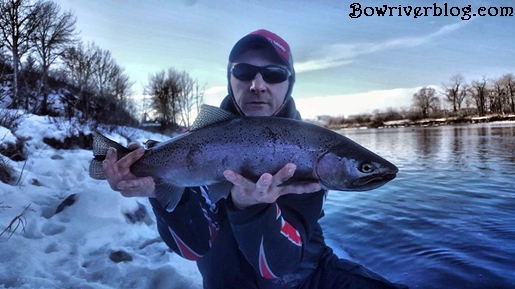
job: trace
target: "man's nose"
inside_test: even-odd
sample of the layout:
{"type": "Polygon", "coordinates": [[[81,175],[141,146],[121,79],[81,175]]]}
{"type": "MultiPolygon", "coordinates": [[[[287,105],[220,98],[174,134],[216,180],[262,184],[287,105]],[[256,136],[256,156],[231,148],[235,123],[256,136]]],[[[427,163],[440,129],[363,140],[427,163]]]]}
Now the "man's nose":
{"type": "Polygon", "coordinates": [[[264,93],[266,90],[266,83],[262,77],[261,73],[257,73],[252,82],[250,89],[253,93],[264,93]]]}

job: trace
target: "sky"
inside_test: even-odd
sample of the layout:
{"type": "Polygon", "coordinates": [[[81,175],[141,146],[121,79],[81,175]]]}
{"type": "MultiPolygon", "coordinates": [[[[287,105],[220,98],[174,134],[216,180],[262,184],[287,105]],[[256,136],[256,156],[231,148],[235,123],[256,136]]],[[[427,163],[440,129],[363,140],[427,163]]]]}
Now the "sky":
{"type": "Polygon", "coordinates": [[[63,10],[72,10],[77,17],[77,29],[84,42],[93,42],[103,49],[109,50],[119,65],[124,67],[131,80],[135,82],[133,89],[135,95],[143,94],[149,75],[172,67],[187,72],[201,84],[206,84],[205,103],[217,106],[227,92],[226,68],[229,53],[234,43],[249,32],[263,28],[275,32],[288,42],[292,50],[297,79],[293,92],[298,108],[303,116],[330,115],[337,116],[371,112],[376,109],[411,107],[413,94],[424,86],[440,87],[454,75],[461,74],[467,83],[484,77],[493,79],[507,73],[515,73],[515,16],[491,16],[502,7],[515,7],[515,2],[506,0],[482,1],[477,0],[461,1],[378,1],[287,0],[283,1],[263,0],[258,1],[228,0],[149,0],[145,1],[129,0],[56,0],[63,10]],[[371,7],[385,5],[393,8],[390,16],[379,16],[371,7]],[[427,17],[415,6],[425,2],[427,17]],[[465,13],[468,6],[472,11],[469,16],[465,13]],[[423,15],[414,17],[415,10],[423,15]],[[479,12],[488,16],[477,16],[479,12]]]}

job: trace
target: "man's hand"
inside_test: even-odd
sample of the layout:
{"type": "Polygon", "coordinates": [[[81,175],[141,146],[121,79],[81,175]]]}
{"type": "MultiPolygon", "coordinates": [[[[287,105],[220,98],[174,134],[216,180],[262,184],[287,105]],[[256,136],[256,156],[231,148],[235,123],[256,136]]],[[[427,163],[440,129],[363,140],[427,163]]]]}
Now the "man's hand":
{"type": "Polygon", "coordinates": [[[119,160],[117,160],[116,150],[113,148],[109,148],[106,158],[103,162],[103,171],[111,188],[116,191],[118,191],[125,197],[155,197],[154,191],[155,185],[153,178],[149,177],[138,178],[130,172],[130,166],[143,156],[144,150],[139,143],[130,143],[128,147],[131,152],[119,160]]]}
{"type": "Polygon", "coordinates": [[[295,194],[312,193],[320,190],[321,186],[317,183],[302,184],[286,185],[288,186],[276,187],[280,184],[285,182],[292,177],[296,169],[295,165],[291,163],[286,165],[274,175],[267,173],[263,174],[255,184],[253,182],[230,170],[227,170],[223,173],[226,179],[234,185],[231,190],[231,197],[234,204],[240,210],[259,203],[273,203],[281,196],[287,194],[295,194]]]}

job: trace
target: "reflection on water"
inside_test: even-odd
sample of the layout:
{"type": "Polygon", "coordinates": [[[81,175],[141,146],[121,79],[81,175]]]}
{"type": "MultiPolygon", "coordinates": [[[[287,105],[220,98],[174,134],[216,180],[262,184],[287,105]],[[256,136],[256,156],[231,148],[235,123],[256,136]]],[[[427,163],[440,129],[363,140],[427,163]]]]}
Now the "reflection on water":
{"type": "Polygon", "coordinates": [[[400,170],[397,178],[383,187],[369,192],[330,192],[325,206],[326,216],[321,220],[327,238],[337,251],[344,251],[356,261],[395,282],[404,283],[413,288],[515,288],[515,122],[471,125],[432,127],[414,127],[391,129],[346,130],[342,133],[396,164],[400,170]]]}

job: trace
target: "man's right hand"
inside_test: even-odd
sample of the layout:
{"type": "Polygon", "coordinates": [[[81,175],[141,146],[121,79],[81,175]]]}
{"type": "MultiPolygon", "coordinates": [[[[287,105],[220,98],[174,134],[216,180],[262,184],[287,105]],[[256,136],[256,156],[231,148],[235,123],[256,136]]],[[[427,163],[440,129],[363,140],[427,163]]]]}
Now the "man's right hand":
{"type": "Polygon", "coordinates": [[[144,150],[139,143],[130,143],[128,147],[131,152],[119,160],[117,160],[116,150],[113,148],[109,148],[107,153],[106,158],[103,162],[103,171],[111,188],[116,191],[118,191],[125,197],[155,197],[155,184],[152,177],[146,177],[138,178],[130,172],[130,166],[142,157],[144,153],[144,150]]]}

